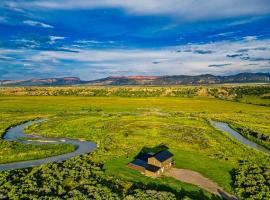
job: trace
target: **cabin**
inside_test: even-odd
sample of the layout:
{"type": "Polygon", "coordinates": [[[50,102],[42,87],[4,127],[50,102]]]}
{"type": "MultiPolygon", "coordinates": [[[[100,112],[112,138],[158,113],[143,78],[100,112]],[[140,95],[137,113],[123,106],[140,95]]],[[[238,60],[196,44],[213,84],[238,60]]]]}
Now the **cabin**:
{"type": "Polygon", "coordinates": [[[161,175],[165,170],[170,169],[173,165],[173,155],[169,150],[168,152],[168,148],[166,148],[165,149],[163,145],[161,149],[160,146],[159,147],[154,149],[158,149],[159,150],[151,151],[144,151],[142,150],[135,158],[132,162],[128,164],[128,167],[132,169],[136,170],[147,176],[153,177],[157,177],[161,175]]]}

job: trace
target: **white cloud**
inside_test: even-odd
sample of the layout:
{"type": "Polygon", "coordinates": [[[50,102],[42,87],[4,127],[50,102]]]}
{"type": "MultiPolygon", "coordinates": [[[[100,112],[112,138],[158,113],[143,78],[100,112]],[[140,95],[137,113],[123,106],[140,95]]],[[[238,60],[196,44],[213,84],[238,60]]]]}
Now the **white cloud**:
{"type": "Polygon", "coordinates": [[[18,7],[17,3],[15,2],[4,0],[1,1],[0,5],[1,7],[1,3],[5,6],[4,7],[8,8],[13,11],[17,12],[24,13],[24,10],[18,7]]]}
{"type": "Polygon", "coordinates": [[[17,44],[22,44],[20,45],[26,46],[30,48],[35,48],[41,45],[37,42],[38,41],[26,39],[24,38],[20,38],[22,39],[10,40],[13,41],[17,44]]]}
{"type": "MultiPolygon", "coordinates": [[[[171,75],[184,74],[191,75],[208,73],[222,75],[230,73],[233,74],[240,72],[251,72],[266,71],[270,72],[270,65],[269,61],[270,55],[270,39],[260,40],[243,40],[237,41],[228,41],[216,42],[205,44],[192,44],[180,46],[170,47],[162,49],[95,49],[67,48],[68,51],[44,51],[27,49],[19,50],[0,49],[0,55],[4,56],[1,62],[8,63],[9,66],[16,65],[31,64],[33,69],[39,69],[40,72],[44,66],[50,66],[50,75],[57,74],[78,76],[86,80],[99,78],[108,76],[136,75],[171,75]],[[199,50],[212,52],[207,54],[201,54],[195,53],[199,50]],[[8,57],[18,58],[10,61],[8,57]],[[238,50],[245,50],[243,53],[238,50]]],[[[57,36],[52,36],[54,37],[64,39],[63,37],[57,36]]]]}
{"type": "Polygon", "coordinates": [[[256,15],[255,16],[261,15],[268,14],[270,10],[270,4],[269,0],[197,0],[150,0],[122,1],[124,0],[101,0],[97,1],[93,0],[60,0],[56,1],[52,0],[38,0],[40,1],[22,2],[17,2],[17,6],[21,6],[26,8],[30,8],[30,4],[33,8],[54,9],[80,9],[103,8],[113,8],[115,7],[124,9],[126,12],[137,15],[171,15],[183,20],[198,20],[227,18],[256,15]]]}
{"type": "Polygon", "coordinates": [[[239,32],[222,32],[224,33],[213,34],[215,35],[210,35],[209,38],[223,37],[225,37],[233,35],[239,32]]]}
{"type": "Polygon", "coordinates": [[[10,49],[6,49],[0,48],[0,55],[3,54],[3,55],[6,54],[4,55],[13,54],[18,54],[23,53],[23,50],[10,49]]]}
{"type": "Polygon", "coordinates": [[[29,57],[29,60],[38,63],[51,62],[53,60],[59,60],[61,65],[61,60],[68,60],[76,64],[77,68],[75,70],[78,75],[85,79],[91,79],[94,72],[99,76],[116,75],[164,75],[187,74],[201,74],[208,73],[219,74],[234,73],[248,71],[259,71],[268,67],[270,72],[270,65],[266,58],[270,58],[270,53],[269,49],[261,50],[265,47],[270,46],[270,40],[243,40],[239,41],[225,41],[206,44],[193,44],[156,50],[136,49],[129,50],[123,49],[96,50],[84,49],[70,49],[79,52],[43,51],[29,57]],[[250,59],[244,60],[239,57],[231,58],[226,55],[234,54],[240,49],[248,49],[250,58],[265,58],[266,60],[261,59],[255,62],[250,59]],[[210,51],[213,53],[203,54],[194,53],[198,50],[205,51],[210,51]],[[250,63],[256,64],[258,65],[249,65],[250,63]]]}
{"type": "Polygon", "coordinates": [[[26,20],[22,22],[25,24],[31,26],[35,26],[45,28],[55,28],[51,25],[47,24],[41,22],[29,20],[26,20]]]}
{"type": "Polygon", "coordinates": [[[4,56],[0,55],[0,62],[3,61],[5,61],[14,60],[15,58],[7,56],[4,56]]]}
{"type": "Polygon", "coordinates": [[[49,42],[50,44],[54,44],[57,40],[63,40],[67,37],[59,36],[49,36],[50,41],[49,42]]]}
{"type": "Polygon", "coordinates": [[[76,43],[75,46],[77,45],[78,46],[84,47],[96,45],[101,45],[105,46],[115,44],[115,41],[109,40],[110,41],[106,41],[90,40],[77,40],[73,42],[76,43]]]}
{"type": "Polygon", "coordinates": [[[83,44],[101,44],[105,43],[100,41],[94,40],[79,40],[75,41],[76,43],[83,44]]]}
{"type": "Polygon", "coordinates": [[[242,38],[245,39],[243,40],[250,41],[257,40],[259,38],[256,36],[246,36],[242,38]]]}
{"type": "Polygon", "coordinates": [[[262,19],[262,17],[253,17],[248,19],[236,20],[234,21],[229,23],[228,26],[236,26],[246,24],[251,23],[258,20],[262,19]]]}

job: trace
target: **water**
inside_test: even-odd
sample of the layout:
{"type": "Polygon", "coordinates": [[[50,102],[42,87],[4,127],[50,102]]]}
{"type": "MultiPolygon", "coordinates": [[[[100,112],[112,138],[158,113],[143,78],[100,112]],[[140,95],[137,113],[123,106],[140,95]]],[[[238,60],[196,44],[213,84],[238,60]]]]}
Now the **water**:
{"type": "Polygon", "coordinates": [[[96,144],[92,142],[76,140],[64,138],[49,138],[37,136],[25,135],[23,132],[24,128],[31,125],[35,123],[38,123],[46,121],[46,119],[38,119],[40,120],[36,120],[30,121],[25,123],[11,128],[7,130],[7,131],[3,138],[8,141],[14,141],[26,144],[33,144],[37,145],[44,144],[71,144],[76,146],[77,147],[75,151],[73,152],[68,153],[56,156],[54,156],[42,159],[33,160],[17,162],[4,164],[0,164],[0,171],[10,170],[30,167],[37,166],[53,162],[62,161],[69,159],[73,157],[89,153],[96,149],[96,144]],[[46,141],[50,141],[48,142],[42,142],[34,141],[20,140],[20,138],[29,139],[41,140],[46,141]]]}
{"type": "Polygon", "coordinates": [[[216,128],[220,130],[228,133],[233,137],[239,141],[241,143],[245,145],[255,149],[263,152],[267,154],[270,154],[270,150],[267,149],[262,146],[259,145],[254,142],[249,140],[241,135],[241,134],[234,130],[226,123],[215,121],[210,121],[211,125],[216,128]]]}

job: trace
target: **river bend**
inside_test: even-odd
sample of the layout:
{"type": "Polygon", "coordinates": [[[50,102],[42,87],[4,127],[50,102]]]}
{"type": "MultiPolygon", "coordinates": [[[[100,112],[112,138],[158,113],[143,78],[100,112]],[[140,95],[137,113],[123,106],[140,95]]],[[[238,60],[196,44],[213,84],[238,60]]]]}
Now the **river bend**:
{"type": "Polygon", "coordinates": [[[40,159],[24,161],[17,162],[4,164],[0,164],[0,171],[12,170],[16,169],[25,168],[36,166],[53,162],[62,161],[69,159],[73,157],[89,153],[96,149],[96,144],[92,142],[86,141],[76,140],[64,138],[50,138],[38,136],[28,135],[24,134],[23,131],[26,127],[31,125],[35,123],[40,123],[46,121],[46,119],[40,119],[36,120],[30,121],[20,125],[8,129],[3,138],[4,140],[8,141],[12,141],[19,142],[25,144],[33,144],[37,145],[44,144],[69,144],[74,145],[77,147],[75,151],[68,153],[67,153],[60,155],[40,159]],[[33,141],[35,140],[40,140],[38,141],[33,141]],[[31,141],[28,140],[33,140],[31,141]]]}

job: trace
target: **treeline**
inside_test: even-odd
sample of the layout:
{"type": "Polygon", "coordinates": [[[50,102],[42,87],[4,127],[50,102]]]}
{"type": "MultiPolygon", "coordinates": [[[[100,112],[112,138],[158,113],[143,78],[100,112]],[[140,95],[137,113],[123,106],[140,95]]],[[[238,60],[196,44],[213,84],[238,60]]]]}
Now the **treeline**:
{"type": "MultiPolygon", "coordinates": [[[[92,162],[90,154],[85,156],[77,157],[66,161],[48,164],[39,167],[3,172],[0,173],[0,199],[49,199],[53,200],[62,199],[94,199],[105,200],[109,199],[142,200],[152,199],[163,200],[188,199],[209,199],[201,191],[189,193],[185,191],[175,191],[168,186],[152,185],[145,185],[142,183],[133,183],[106,175],[102,168],[102,164],[92,162]]],[[[220,198],[214,197],[212,199],[218,199],[220,198]]]]}
{"type": "Polygon", "coordinates": [[[208,88],[208,95],[211,96],[222,99],[232,100],[236,100],[237,101],[245,96],[255,96],[260,97],[260,95],[263,99],[263,95],[268,94],[270,93],[270,85],[259,85],[257,86],[230,86],[224,87],[208,88]]]}
{"type": "Polygon", "coordinates": [[[125,97],[159,97],[163,96],[170,97],[190,97],[197,96],[197,92],[201,89],[192,87],[188,88],[153,87],[110,87],[106,88],[102,87],[94,87],[96,88],[90,87],[19,87],[17,88],[0,88],[0,96],[21,96],[25,95],[32,96],[79,96],[102,97],[114,96],[125,97]]]}
{"type": "Polygon", "coordinates": [[[239,165],[241,166],[235,170],[234,175],[234,185],[236,192],[239,197],[241,197],[246,200],[269,200],[270,198],[270,165],[269,163],[259,164],[261,165],[250,163],[252,162],[243,162],[239,165]]]}
{"type": "Polygon", "coordinates": [[[180,97],[191,97],[196,96],[197,92],[198,92],[199,88],[181,88],[159,87],[105,87],[48,87],[19,87],[15,88],[0,88],[0,96],[21,96],[25,95],[32,96],[78,96],[101,97],[115,96],[124,97],[159,97],[163,96],[180,97]]]}
{"type": "Polygon", "coordinates": [[[215,97],[221,99],[236,100],[246,95],[251,96],[262,96],[262,98],[268,98],[268,94],[270,94],[270,85],[253,85],[249,86],[224,86],[210,87],[204,86],[176,87],[169,87],[171,86],[163,87],[8,87],[0,88],[0,95],[5,96],[19,95],[40,96],[89,96],[104,97],[108,96],[131,97],[159,97],[163,96],[168,97],[182,97],[205,96],[215,97]]]}

